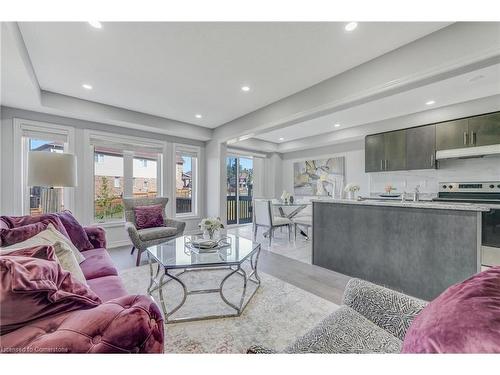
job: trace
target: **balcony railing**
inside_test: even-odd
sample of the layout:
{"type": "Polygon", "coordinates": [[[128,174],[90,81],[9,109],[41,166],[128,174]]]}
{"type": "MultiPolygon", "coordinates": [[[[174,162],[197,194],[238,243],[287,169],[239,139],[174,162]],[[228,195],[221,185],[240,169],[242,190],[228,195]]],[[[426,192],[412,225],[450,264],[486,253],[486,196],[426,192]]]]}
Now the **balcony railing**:
{"type": "Polygon", "coordinates": [[[192,199],[190,198],[183,198],[177,197],[176,200],[176,213],[188,213],[192,212],[192,199]]]}
{"type": "MultiPolygon", "coordinates": [[[[252,223],[252,196],[239,196],[239,224],[252,223]]],[[[237,203],[236,196],[227,196],[227,224],[238,224],[238,216],[237,203]]]]}

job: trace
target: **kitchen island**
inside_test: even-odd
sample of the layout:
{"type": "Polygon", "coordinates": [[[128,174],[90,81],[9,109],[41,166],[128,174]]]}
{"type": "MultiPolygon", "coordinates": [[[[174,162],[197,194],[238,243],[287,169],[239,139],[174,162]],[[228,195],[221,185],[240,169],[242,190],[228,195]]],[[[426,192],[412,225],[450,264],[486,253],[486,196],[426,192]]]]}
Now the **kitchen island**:
{"type": "Polygon", "coordinates": [[[427,300],[435,298],[450,285],[463,280],[481,270],[481,214],[490,208],[476,204],[465,204],[434,202],[413,202],[366,200],[314,200],[313,205],[313,244],[312,263],[347,275],[367,280],[427,300]]]}

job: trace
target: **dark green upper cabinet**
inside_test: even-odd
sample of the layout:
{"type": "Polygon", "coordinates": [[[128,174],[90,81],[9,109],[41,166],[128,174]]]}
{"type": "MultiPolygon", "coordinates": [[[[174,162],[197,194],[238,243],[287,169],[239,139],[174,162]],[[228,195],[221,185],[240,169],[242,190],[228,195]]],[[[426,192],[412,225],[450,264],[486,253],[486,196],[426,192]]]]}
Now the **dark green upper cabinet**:
{"type": "Polygon", "coordinates": [[[472,146],[483,146],[496,144],[500,144],[500,113],[495,113],[493,114],[485,115],[481,116],[473,117],[469,119],[469,144],[472,146]]]}
{"type": "Polygon", "coordinates": [[[390,171],[402,170],[406,169],[406,135],[405,137],[406,130],[402,130],[398,131],[395,131],[384,134],[385,150],[385,169],[383,170],[390,171]]]}
{"type": "Polygon", "coordinates": [[[451,122],[440,123],[436,125],[436,150],[443,150],[461,148],[468,147],[469,143],[468,123],[468,119],[461,119],[463,120],[449,121],[451,122]]]}
{"type": "Polygon", "coordinates": [[[377,134],[375,135],[370,135],[365,138],[365,172],[378,172],[384,170],[385,155],[384,134],[377,134]]]}
{"type": "Polygon", "coordinates": [[[436,145],[436,124],[406,129],[406,167],[408,170],[423,169],[431,169],[436,167],[435,157],[436,145]]]}
{"type": "Polygon", "coordinates": [[[370,135],[365,138],[365,171],[368,172],[393,171],[406,169],[406,143],[405,130],[401,130],[382,134],[370,135]]]}

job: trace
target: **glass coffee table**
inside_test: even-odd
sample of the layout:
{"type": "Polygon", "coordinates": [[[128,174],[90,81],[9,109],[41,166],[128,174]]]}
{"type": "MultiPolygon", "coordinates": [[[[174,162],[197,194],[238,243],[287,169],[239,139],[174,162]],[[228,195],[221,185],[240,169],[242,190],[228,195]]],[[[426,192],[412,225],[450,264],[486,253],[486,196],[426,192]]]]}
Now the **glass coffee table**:
{"type": "Polygon", "coordinates": [[[150,282],[147,292],[151,296],[153,292],[158,291],[161,307],[163,311],[165,322],[170,323],[240,316],[259,287],[261,282],[257,270],[257,266],[261,248],[260,244],[235,235],[227,235],[227,246],[204,252],[189,246],[189,242],[200,236],[182,236],[167,242],[147,248],[147,253],[150,272],[150,282]],[[218,293],[222,301],[231,308],[232,313],[215,314],[174,318],[172,317],[184,304],[188,296],[202,294],[211,294],[218,293]],[[182,279],[184,275],[190,272],[212,271],[214,270],[228,270],[221,278],[218,288],[188,290],[186,284],[182,279]],[[240,277],[243,282],[241,290],[241,296],[236,303],[228,300],[223,290],[224,285],[231,277],[240,277]],[[179,304],[167,310],[165,285],[173,281],[177,283],[182,287],[182,298],[179,304]],[[247,297],[248,283],[254,284],[254,289],[247,297]],[[248,261],[247,271],[241,266],[248,261]],[[156,262],[156,271],[153,269],[156,262]]]}

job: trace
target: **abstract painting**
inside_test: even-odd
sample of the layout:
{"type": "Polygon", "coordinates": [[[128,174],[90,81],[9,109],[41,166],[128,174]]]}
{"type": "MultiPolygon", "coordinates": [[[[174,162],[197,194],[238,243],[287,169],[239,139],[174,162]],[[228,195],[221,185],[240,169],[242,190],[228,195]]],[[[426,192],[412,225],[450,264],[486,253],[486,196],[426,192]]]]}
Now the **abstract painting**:
{"type": "Polygon", "coordinates": [[[343,156],[318,160],[308,160],[294,163],[294,194],[302,196],[325,196],[340,197],[342,193],[344,185],[345,171],[344,165],[345,161],[343,156]]]}

